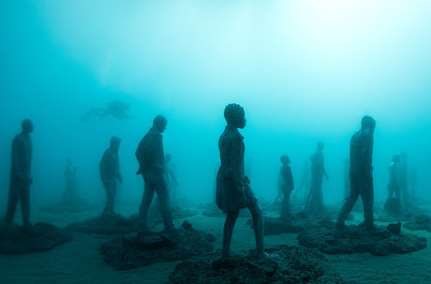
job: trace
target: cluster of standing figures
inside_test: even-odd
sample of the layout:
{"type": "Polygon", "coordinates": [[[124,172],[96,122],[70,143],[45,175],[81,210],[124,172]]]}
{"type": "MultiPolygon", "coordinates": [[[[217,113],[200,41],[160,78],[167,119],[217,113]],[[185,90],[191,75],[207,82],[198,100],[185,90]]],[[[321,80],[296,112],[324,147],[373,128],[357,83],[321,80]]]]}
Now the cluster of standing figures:
{"type": "MultiPolygon", "coordinates": [[[[240,209],[247,208],[251,213],[256,242],[256,256],[261,258],[264,254],[263,235],[263,219],[261,210],[250,186],[250,181],[244,172],[244,154],[245,150],[244,137],[240,134],[239,129],[245,128],[246,122],[244,109],[239,104],[228,104],[223,112],[227,125],[219,139],[220,167],[217,174],[216,185],[216,205],[227,215],[224,226],[222,256],[229,256],[232,234],[240,209]]],[[[167,121],[164,117],[159,115],[153,121],[153,125],[140,142],[136,152],[136,157],[139,163],[137,174],[143,177],[145,187],[142,201],[139,212],[140,227],[143,233],[148,231],[147,220],[148,211],[155,194],[159,197],[160,209],[166,231],[174,229],[170,207],[170,198],[167,186],[166,176],[168,173],[163,146],[163,134],[167,125],[167,121]]],[[[343,229],[345,221],[360,195],[364,204],[365,228],[374,229],[373,214],[373,179],[372,168],[373,136],[376,122],[369,115],[362,118],[361,129],[352,136],[350,147],[350,192],[338,217],[337,224],[337,229],[343,229]]],[[[27,119],[22,122],[22,131],[13,139],[9,197],[8,206],[4,222],[7,226],[12,223],[18,201],[21,206],[24,227],[31,230],[29,192],[32,181],[31,170],[32,143],[30,135],[33,131],[33,123],[27,119]]],[[[122,177],[120,173],[119,156],[120,138],[113,137],[100,162],[100,176],[106,192],[107,198],[104,214],[108,216],[114,214],[114,204],[118,183],[122,183],[122,177]]],[[[323,144],[319,143],[317,151],[311,158],[312,165],[311,170],[312,174],[310,195],[307,201],[306,209],[317,214],[323,207],[321,188],[323,178],[327,176],[324,166],[323,149],[323,144]]],[[[294,185],[288,156],[281,156],[282,166],[280,176],[280,188],[283,194],[282,217],[289,218],[289,198],[294,185]]]]}
{"type": "Polygon", "coordinates": [[[410,203],[412,198],[409,193],[408,187],[408,183],[409,177],[414,186],[415,180],[415,176],[413,175],[408,177],[407,157],[405,153],[393,155],[392,161],[389,167],[389,173],[388,194],[386,203],[385,207],[390,207],[390,203],[395,203],[395,206],[393,206],[396,212],[387,212],[390,213],[400,214],[402,208],[409,208],[411,204],[410,203]]]}

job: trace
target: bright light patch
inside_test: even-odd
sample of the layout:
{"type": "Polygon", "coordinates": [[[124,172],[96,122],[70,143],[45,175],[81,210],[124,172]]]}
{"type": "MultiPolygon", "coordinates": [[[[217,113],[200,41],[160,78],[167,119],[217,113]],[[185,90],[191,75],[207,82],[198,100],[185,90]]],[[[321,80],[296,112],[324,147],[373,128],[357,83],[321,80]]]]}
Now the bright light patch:
{"type": "Polygon", "coordinates": [[[45,1],[43,7],[52,30],[72,55],[89,66],[99,78],[102,84],[139,96],[143,95],[151,97],[168,108],[190,113],[190,105],[197,106],[192,113],[206,119],[215,117],[226,102],[237,101],[245,104],[262,123],[267,123],[261,118],[272,117],[271,126],[284,125],[314,128],[316,119],[324,126],[334,125],[340,128],[349,128],[363,113],[368,112],[393,123],[410,120],[429,109],[430,101],[427,84],[430,72],[431,4],[424,0],[320,0],[274,1],[223,1],[215,3],[211,1],[144,1],[45,1]]]}

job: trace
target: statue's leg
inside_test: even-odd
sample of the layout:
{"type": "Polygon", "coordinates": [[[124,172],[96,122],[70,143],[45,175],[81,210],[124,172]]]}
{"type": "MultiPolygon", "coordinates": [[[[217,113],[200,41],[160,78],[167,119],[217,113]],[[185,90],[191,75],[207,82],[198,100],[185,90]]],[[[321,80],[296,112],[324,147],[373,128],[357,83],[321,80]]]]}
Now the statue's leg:
{"type": "Polygon", "coordinates": [[[139,217],[142,229],[144,231],[148,230],[147,218],[148,216],[148,211],[154,196],[154,188],[152,184],[146,179],[144,179],[144,183],[145,183],[143,196],[142,201],[140,207],[139,217]]]}
{"type": "Polygon", "coordinates": [[[363,187],[361,191],[361,197],[363,202],[364,212],[364,222],[368,229],[369,228],[373,228],[374,226],[373,206],[374,200],[374,191],[372,178],[371,180],[364,182],[363,187]]]}
{"type": "Polygon", "coordinates": [[[359,192],[357,189],[357,185],[352,184],[351,189],[351,191],[349,195],[345,201],[343,206],[338,216],[337,221],[337,227],[341,228],[342,227],[344,226],[345,221],[351,212],[359,196],[359,192]]]}
{"type": "Polygon", "coordinates": [[[262,212],[257,202],[253,202],[248,207],[250,211],[253,221],[253,228],[255,233],[256,247],[256,254],[258,258],[263,257],[264,253],[264,225],[262,212]]]}
{"type": "Polygon", "coordinates": [[[11,181],[11,184],[9,190],[8,202],[7,209],[5,217],[5,223],[6,225],[10,225],[13,221],[17,205],[19,198],[19,194],[18,190],[17,182],[15,182],[11,181]]]}
{"type": "Polygon", "coordinates": [[[239,210],[235,211],[232,211],[227,213],[224,226],[223,238],[223,242],[222,253],[223,257],[229,257],[230,255],[230,248],[233,231],[235,224],[239,214],[239,210]]]}
{"type": "Polygon", "coordinates": [[[170,198],[168,190],[166,183],[163,178],[160,178],[158,182],[157,192],[159,199],[160,205],[161,215],[163,219],[165,230],[169,230],[174,228],[174,226],[171,211],[170,202],[170,198]]]}
{"type": "Polygon", "coordinates": [[[19,191],[19,195],[21,210],[22,214],[23,224],[26,228],[30,227],[30,185],[28,184],[22,184],[19,191]]]}

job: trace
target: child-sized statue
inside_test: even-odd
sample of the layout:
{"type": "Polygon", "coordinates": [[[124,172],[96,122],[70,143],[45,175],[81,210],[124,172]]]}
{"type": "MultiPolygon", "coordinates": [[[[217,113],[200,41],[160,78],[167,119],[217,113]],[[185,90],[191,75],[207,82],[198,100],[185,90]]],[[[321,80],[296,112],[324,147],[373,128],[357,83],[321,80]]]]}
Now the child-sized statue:
{"type": "Polygon", "coordinates": [[[246,124],[244,109],[239,104],[228,104],[224,111],[224,115],[227,125],[219,140],[219,147],[221,164],[217,174],[216,195],[216,202],[218,207],[226,214],[226,218],[224,226],[222,255],[227,258],[230,254],[230,248],[232,235],[235,223],[238,217],[240,209],[244,208],[248,208],[252,216],[256,242],[256,249],[257,257],[260,258],[264,256],[263,235],[263,220],[261,210],[253,193],[250,187],[250,181],[244,174],[244,154],[245,148],[242,136],[237,128],[243,129],[246,124]]]}
{"type": "Polygon", "coordinates": [[[291,168],[290,163],[290,158],[286,155],[282,155],[280,159],[282,164],[280,169],[279,178],[279,194],[282,198],[281,211],[280,217],[284,220],[288,220],[291,214],[290,209],[290,198],[291,194],[294,189],[294,182],[291,168]]]}
{"type": "Polygon", "coordinates": [[[122,183],[122,177],[120,173],[119,158],[119,151],[121,140],[117,137],[112,137],[110,141],[110,146],[104,153],[101,160],[99,165],[100,169],[100,176],[106,192],[106,203],[105,208],[103,214],[109,216],[115,215],[115,200],[117,192],[118,182],[122,183]]]}

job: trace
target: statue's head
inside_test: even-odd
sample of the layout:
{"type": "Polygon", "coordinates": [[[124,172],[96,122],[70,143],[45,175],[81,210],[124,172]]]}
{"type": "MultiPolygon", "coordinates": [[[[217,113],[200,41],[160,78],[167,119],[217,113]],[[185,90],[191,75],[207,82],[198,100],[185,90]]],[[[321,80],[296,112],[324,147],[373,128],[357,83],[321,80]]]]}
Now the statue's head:
{"type": "Polygon", "coordinates": [[[288,155],[285,154],[281,156],[280,159],[280,160],[282,164],[290,164],[290,159],[288,155]]]}
{"type": "Polygon", "coordinates": [[[119,137],[113,136],[112,138],[111,136],[110,144],[110,148],[116,151],[118,151],[121,143],[121,139],[119,137]]]}
{"type": "Polygon", "coordinates": [[[243,108],[238,104],[230,104],[225,107],[224,114],[225,119],[228,125],[232,126],[236,128],[244,128],[246,124],[245,113],[243,108]]]}
{"type": "Polygon", "coordinates": [[[154,118],[153,123],[153,127],[161,133],[165,131],[167,124],[167,120],[164,116],[160,115],[158,115],[154,118]]]}
{"type": "Polygon", "coordinates": [[[373,133],[375,129],[376,125],[376,121],[370,116],[367,115],[363,117],[361,123],[361,129],[364,130],[368,130],[372,132],[373,133]]]}
{"type": "Polygon", "coordinates": [[[21,124],[22,132],[27,133],[32,133],[34,129],[34,127],[32,121],[30,119],[27,119],[23,120],[21,124]]]}

